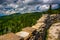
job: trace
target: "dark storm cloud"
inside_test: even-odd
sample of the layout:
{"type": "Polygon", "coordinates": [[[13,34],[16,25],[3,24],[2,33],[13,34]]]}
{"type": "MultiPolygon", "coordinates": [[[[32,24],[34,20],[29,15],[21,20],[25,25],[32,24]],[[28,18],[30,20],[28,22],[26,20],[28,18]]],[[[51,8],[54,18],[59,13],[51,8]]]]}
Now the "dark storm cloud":
{"type": "Polygon", "coordinates": [[[4,3],[6,1],[4,0],[0,0],[0,4],[4,3]]]}

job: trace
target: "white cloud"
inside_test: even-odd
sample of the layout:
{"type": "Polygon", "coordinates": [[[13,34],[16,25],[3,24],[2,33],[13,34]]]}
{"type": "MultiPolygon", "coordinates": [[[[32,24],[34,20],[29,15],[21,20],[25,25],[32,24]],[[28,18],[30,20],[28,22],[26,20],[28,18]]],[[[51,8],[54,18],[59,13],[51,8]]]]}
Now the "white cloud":
{"type": "Polygon", "coordinates": [[[29,3],[34,2],[34,0],[25,0],[24,3],[29,3]]]}
{"type": "Polygon", "coordinates": [[[8,10],[7,12],[6,10],[6,15],[7,15],[11,14],[16,13],[13,9],[13,12],[12,10],[8,10]]]}
{"type": "Polygon", "coordinates": [[[44,3],[48,2],[50,0],[43,0],[44,3]]]}
{"type": "Polygon", "coordinates": [[[22,10],[26,9],[26,7],[25,7],[21,8],[19,9],[22,10]]]}
{"type": "Polygon", "coordinates": [[[39,8],[43,11],[44,10],[45,11],[49,9],[49,5],[43,5],[39,8]]]}
{"type": "Polygon", "coordinates": [[[9,7],[16,8],[20,5],[14,4],[8,4],[7,6],[9,7]]]}
{"type": "Polygon", "coordinates": [[[41,11],[47,11],[49,9],[49,5],[37,5],[36,8],[36,10],[41,11]]]}
{"type": "Polygon", "coordinates": [[[52,0],[43,0],[43,3],[52,3],[54,1],[52,0]]]}
{"type": "Polygon", "coordinates": [[[52,9],[56,9],[60,6],[58,4],[54,4],[53,6],[52,4],[52,9]]]}

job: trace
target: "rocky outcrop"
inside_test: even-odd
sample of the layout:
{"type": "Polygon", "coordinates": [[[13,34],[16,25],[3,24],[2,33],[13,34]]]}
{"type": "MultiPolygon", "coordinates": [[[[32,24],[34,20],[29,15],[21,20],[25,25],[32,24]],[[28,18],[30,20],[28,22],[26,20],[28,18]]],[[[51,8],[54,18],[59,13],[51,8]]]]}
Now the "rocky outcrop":
{"type": "Polygon", "coordinates": [[[37,33],[36,31],[34,35],[33,33],[33,37],[30,38],[30,40],[45,40],[46,36],[46,33],[48,29],[49,29],[51,25],[57,22],[60,22],[60,17],[59,16],[60,14],[51,14],[53,15],[44,14],[37,22],[36,24],[31,27],[37,29],[37,33]]]}
{"type": "Polygon", "coordinates": [[[31,38],[32,34],[33,33],[37,30],[36,29],[29,27],[25,27],[27,28],[23,28],[22,31],[16,33],[16,35],[17,35],[21,37],[25,39],[23,40],[28,40],[30,36],[31,38]]]}
{"type": "Polygon", "coordinates": [[[10,33],[0,36],[0,40],[21,40],[22,38],[18,36],[13,33],[10,33]]]}
{"type": "Polygon", "coordinates": [[[56,38],[59,39],[60,36],[60,32],[59,31],[60,31],[59,27],[60,28],[60,26],[57,26],[60,25],[60,14],[52,14],[50,15],[50,14],[43,14],[42,17],[39,20],[37,20],[37,23],[31,27],[27,27],[22,29],[22,31],[16,33],[15,35],[19,36],[21,38],[21,40],[45,40],[46,39],[46,35],[47,35],[47,40],[55,40],[56,38]],[[50,30],[48,31],[48,34],[46,34],[47,30],[50,30]],[[53,39],[52,36],[55,36],[53,39]],[[59,34],[55,34],[55,32],[59,34]],[[54,31],[53,33],[52,31],[54,31]],[[56,30],[59,30],[59,31],[56,30]],[[55,23],[57,23],[55,24],[55,23]],[[58,23],[59,22],[59,23],[58,23]],[[52,24],[53,24],[53,25],[52,24]],[[52,26],[51,25],[52,25],[52,26]],[[59,32],[59,33],[58,32],[59,32]],[[50,34],[49,33],[50,33],[50,34]],[[51,37],[50,37],[51,36],[51,37]],[[52,39],[51,39],[52,38],[52,39]]]}
{"type": "Polygon", "coordinates": [[[37,19],[37,23],[31,27],[36,29],[37,29],[37,30],[43,26],[46,25],[45,22],[49,17],[49,15],[47,14],[46,14],[42,15],[42,16],[38,21],[37,19]]]}
{"type": "Polygon", "coordinates": [[[47,40],[60,40],[60,23],[56,23],[52,25],[48,31],[47,40]]]}

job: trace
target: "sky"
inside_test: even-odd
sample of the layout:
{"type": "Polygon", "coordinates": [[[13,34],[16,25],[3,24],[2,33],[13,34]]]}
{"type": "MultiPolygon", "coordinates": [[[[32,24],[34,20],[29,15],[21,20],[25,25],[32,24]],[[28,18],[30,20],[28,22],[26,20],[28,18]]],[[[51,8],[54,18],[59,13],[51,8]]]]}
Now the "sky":
{"type": "MultiPolygon", "coordinates": [[[[15,13],[23,13],[36,12],[40,12],[48,10],[49,8],[49,3],[60,3],[60,0],[0,0],[0,16],[5,15],[9,15],[15,13]],[[46,4],[47,2],[48,4],[46,4]]],[[[55,9],[59,7],[59,5],[58,4],[54,4],[53,6],[52,4],[52,9],[55,9]]]]}

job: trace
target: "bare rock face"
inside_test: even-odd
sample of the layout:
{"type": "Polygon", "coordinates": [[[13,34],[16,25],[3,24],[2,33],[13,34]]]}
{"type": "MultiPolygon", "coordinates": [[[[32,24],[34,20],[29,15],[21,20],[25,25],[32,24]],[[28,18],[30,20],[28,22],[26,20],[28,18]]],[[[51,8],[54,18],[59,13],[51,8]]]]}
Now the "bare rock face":
{"type": "MultiPolygon", "coordinates": [[[[53,24],[60,21],[60,19],[59,19],[60,17],[59,16],[60,14],[52,14],[52,15],[44,14],[44,15],[42,15],[42,17],[39,20],[37,20],[37,23],[31,27],[38,30],[37,31],[36,34],[32,38],[30,38],[30,40],[46,40],[44,38],[47,38],[45,36],[46,35],[46,31],[50,29],[50,27],[53,24]]],[[[51,31],[52,35],[51,36],[55,33],[53,33],[51,31]]],[[[54,40],[56,39],[57,40],[59,38],[57,37],[57,39],[56,38],[54,40]]],[[[58,22],[57,25],[60,25],[58,22]]],[[[52,38],[54,38],[54,36],[52,38]]],[[[49,38],[47,40],[49,40],[49,38]]],[[[56,26],[56,25],[55,25],[56,26]]],[[[55,27],[54,27],[55,28],[55,27]]],[[[52,30],[53,30],[53,29],[52,30]]],[[[55,30],[54,30],[55,31],[55,30]]],[[[49,32],[50,32],[50,31],[49,32]]],[[[48,33],[49,34],[49,33],[48,33]]],[[[58,35],[59,35],[59,34],[58,35]]],[[[51,40],[51,39],[50,40],[51,40]]],[[[53,39],[52,39],[53,40],[53,39]]]]}
{"type": "MultiPolygon", "coordinates": [[[[21,39],[21,40],[45,40],[45,38],[48,40],[60,40],[60,14],[52,14],[51,16],[50,14],[43,14],[42,17],[39,20],[37,20],[37,23],[31,27],[27,27],[22,29],[22,31],[16,33],[15,35],[16,35],[16,39],[19,40],[21,39]],[[48,29],[48,34],[47,34],[47,38],[46,38],[46,33],[48,29]],[[19,37],[19,39],[17,39],[19,37]],[[19,36],[17,37],[17,36],[19,36]]],[[[15,40],[15,37],[12,35],[12,37],[14,37],[15,40]]],[[[0,39],[2,39],[1,37],[0,39]]],[[[9,36],[9,35],[8,35],[9,36]]]]}
{"type": "Polygon", "coordinates": [[[47,40],[60,40],[60,23],[56,23],[52,25],[48,31],[47,40]]]}
{"type": "Polygon", "coordinates": [[[27,28],[23,28],[22,31],[16,33],[16,35],[21,37],[25,40],[27,40],[30,36],[31,38],[32,33],[36,30],[35,29],[30,27],[25,27],[27,28]]]}
{"type": "Polygon", "coordinates": [[[20,40],[22,38],[18,36],[13,33],[9,33],[1,36],[0,35],[0,40],[20,40]]]}
{"type": "Polygon", "coordinates": [[[49,15],[47,14],[46,14],[42,15],[42,16],[39,20],[38,19],[36,24],[32,26],[32,28],[37,29],[41,28],[44,24],[44,26],[47,24],[44,23],[48,18],[49,15]]]}
{"type": "Polygon", "coordinates": [[[47,14],[46,14],[42,15],[42,16],[38,21],[37,19],[37,23],[41,23],[46,21],[47,20],[49,15],[47,14]]]}
{"type": "Polygon", "coordinates": [[[32,28],[37,29],[42,28],[40,27],[45,25],[45,23],[38,23],[34,25],[33,24],[32,28]]]}

